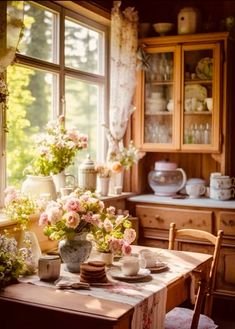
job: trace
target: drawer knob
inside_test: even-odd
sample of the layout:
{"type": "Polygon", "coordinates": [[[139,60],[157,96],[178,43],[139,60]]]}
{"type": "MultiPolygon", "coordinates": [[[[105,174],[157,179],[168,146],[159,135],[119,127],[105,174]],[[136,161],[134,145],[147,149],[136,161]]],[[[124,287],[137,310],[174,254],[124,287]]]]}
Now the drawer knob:
{"type": "Polygon", "coordinates": [[[164,222],[164,218],[163,220],[159,215],[155,215],[155,217],[154,217],[156,221],[160,222],[164,222]]]}

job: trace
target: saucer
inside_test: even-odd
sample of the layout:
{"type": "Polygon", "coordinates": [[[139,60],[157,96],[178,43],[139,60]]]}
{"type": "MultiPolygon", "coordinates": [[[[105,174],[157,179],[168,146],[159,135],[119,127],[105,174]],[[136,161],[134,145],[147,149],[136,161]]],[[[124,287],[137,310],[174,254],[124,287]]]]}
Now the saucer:
{"type": "Polygon", "coordinates": [[[150,269],[140,269],[138,273],[135,275],[124,275],[121,270],[120,268],[112,268],[109,270],[109,274],[115,279],[123,281],[132,282],[142,281],[143,280],[149,276],[151,272],[150,273],[150,269]]]}
{"type": "Polygon", "coordinates": [[[158,273],[168,270],[169,268],[167,264],[162,262],[159,262],[159,264],[153,267],[148,267],[148,269],[149,269],[151,273],[158,273]]]}

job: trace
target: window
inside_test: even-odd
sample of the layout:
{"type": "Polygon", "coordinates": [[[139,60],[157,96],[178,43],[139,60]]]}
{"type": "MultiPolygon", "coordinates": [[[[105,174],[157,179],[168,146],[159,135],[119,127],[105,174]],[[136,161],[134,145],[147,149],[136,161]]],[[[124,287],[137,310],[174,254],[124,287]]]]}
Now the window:
{"type": "MultiPolygon", "coordinates": [[[[25,1],[24,14],[24,22],[25,26],[24,35],[20,42],[17,62],[14,66],[10,66],[7,71],[7,78],[9,90],[9,98],[7,114],[7,124],[9,132],[6,136],[4,167],[6,171],[6,180],[2,174],[0,186],[13,185],[19,188],[24,178],[23,170],[29,164],[33,157],[33,137],[42,131],[49,120],[55,119],[61,114],[65,114],[65,122],[67,127],[73,126],[83,133],[88,134],[89,140],[89,148],[86,152],[90,154],[93,159],[100,161],[104,160],[106,142],[104,130],[101,124],[107,122],[107,52],[108,46],[107,42],[108,30],[106,26],[52,3],[46,7],[40,3],[30,2],[25,1]]],[[[77,169],[79,162],[85,157],[85,150],[78,154],[74,167],[69,169],[77,176],[77,169]]]]}

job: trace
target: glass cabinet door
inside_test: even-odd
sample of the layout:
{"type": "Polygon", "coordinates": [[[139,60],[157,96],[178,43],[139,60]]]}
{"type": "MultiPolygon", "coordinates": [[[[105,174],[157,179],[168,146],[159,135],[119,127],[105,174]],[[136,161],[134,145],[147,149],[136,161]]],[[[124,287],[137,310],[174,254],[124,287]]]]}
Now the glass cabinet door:
{"type": "Polygon", "coordinates": [[[184,46],[182,52],[183,56],[183,98],[182,103],[183,109],[183,116],[182,125],[183,123],[182,149],[205,149],[205,150],[218,148],[218,132],[214,130],[219,128],[217,124],[218,117],[217,112],[219,108],[219,83],[220,79],[219,62],[217,54],[219,50],[217,45],[206,45],[204,48],[196,46],[184,46]]]}
{"type": "Polygon", "coordinates": [[[174,113],[175,107],[174,77],[175,55],[174,51],[164,50],[155,50],[154,53],[148,53],[148,61],[149,69],[145,71],[144,84],[144,95],[143,100],[144,104],[143,119],[143,141],[146,146],[153,144],[159,144],[158,147],[173,147],[174,139],[174,113]]]}

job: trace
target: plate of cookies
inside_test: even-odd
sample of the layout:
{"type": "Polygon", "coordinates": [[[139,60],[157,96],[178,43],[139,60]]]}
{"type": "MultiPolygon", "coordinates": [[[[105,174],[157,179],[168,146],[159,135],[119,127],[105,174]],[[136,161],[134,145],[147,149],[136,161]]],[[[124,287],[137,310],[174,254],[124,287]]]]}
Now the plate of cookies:
{"type": "Polygon", "coordinates": [[[150,273],[151,273],[149,269],[142,269],[142,267],[136,275],[127,275],[123,274],[123,273],[119,267],[112,267],[114,268],[110,268],[109,273],[113,278],[118,280],[130,282],[138,282],[143,281],[149,278],[149,279],[151,278],[150,273]]]}

